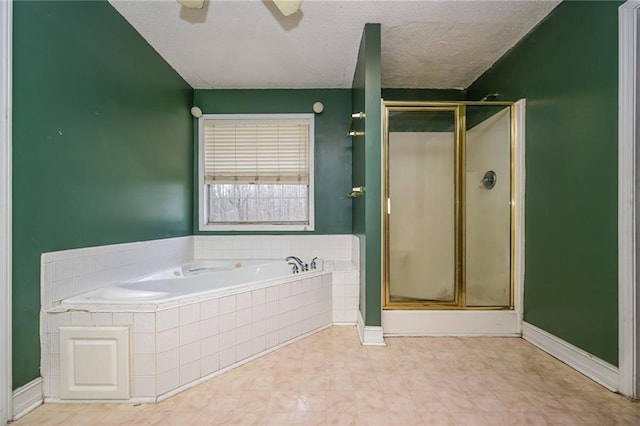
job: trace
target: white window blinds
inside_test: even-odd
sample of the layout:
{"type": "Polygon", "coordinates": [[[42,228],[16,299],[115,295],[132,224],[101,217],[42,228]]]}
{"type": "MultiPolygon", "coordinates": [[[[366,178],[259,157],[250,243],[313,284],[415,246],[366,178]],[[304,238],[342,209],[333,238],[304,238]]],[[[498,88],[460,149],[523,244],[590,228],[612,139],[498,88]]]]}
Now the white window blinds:
{"type": "Polygon", "coordinates": [[[272,120],[268,121],[252,120],[233,120],[211,119],[205,121],[203,126],[204,146],[204,179],[206,184],[221,183],[249,183],[272,184],[276,183],[309,184],[309,138],[310,126],[307,121],[293,120],[272,120]]]}

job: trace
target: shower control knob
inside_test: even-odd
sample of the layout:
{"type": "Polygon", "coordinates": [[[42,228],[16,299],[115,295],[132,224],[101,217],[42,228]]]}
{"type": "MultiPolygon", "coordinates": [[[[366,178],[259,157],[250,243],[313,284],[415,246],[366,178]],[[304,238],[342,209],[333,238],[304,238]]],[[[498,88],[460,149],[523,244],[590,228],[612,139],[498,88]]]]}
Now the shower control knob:
{"type": "Polygon", "coordinates": [[[496,173],[492,170],[485,172],[485,174],[482,180],[482,184],[485,189],[489,190],[494,188],[497,182],[497,177],[496,173]]]}

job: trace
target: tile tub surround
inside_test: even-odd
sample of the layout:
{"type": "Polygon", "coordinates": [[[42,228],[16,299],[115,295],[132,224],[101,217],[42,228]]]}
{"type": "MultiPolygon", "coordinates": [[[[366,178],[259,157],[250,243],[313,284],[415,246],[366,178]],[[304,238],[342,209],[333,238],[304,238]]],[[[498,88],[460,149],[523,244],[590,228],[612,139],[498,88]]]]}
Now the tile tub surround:
{"type": "Polygon", "coordinates": [[[43,310],[49,309],[61,300],[93,290],[167,268],[174,265],[183,263],[193,258],[193,243],[192,236],[149,241],[101,246],[44,253],[41,258],[41,305],[43,310]]]}
{"type": "Polygon", "coordinates": [[[194,259],[281,259],[293,254],[308,262],[316,256],[324,260],[325,270],[333,272],[333,323],[338,324],[356,324],[359,306],[359,249],[358,238],[353,235],[245,235],[223,236],[200,235],[194,236],[194,259]]]}
{"type": "MultiPolygon", "coordinates": [[[[239,258],[283,258],[293,253],[307,262],[316,255],[324,260],[324,272],[331,272],[322,279],[330,282],[332,312],[329,321],[338,324],[355,324],[357,319],[359,295],[358,260],[358,238],[352,235],[300,235],[256,236],[245,235],[241,236],[193,236],[143,242],[77,249],[42,254],[41,291],[42,295],[41,330],[41,369],[44,380],[44,396],[52,401],[59,397],[59,347],[57,328],[62,325],[125,325],[131,328],[132,365],[134,397],[151,400],[162,394],[158,389],[163,390],[176,381],[175,368],[165,371],[165,375],[148,374],[160,359],[163,363],[170,357],[175,360],[175,348],[159,351],[148,349],[155,346],[158,339],[167,339],[172,335],[180,345],[180,334],[173,331],[162,330],[162,335],[156,330],[156,314],[163,322],[163,310],[152,309],[145,312],[126,311],[45,313],[63,299],[149,273],[191,260],[208,258],[213,260],[239,258]]],[[[195,362],[178,367],[178,374],[195,376],[195,362]]],[[[213,358],[200,357],[201,376],[206,370],[207,362],[214,362],[213,358]]],[[[241,351],[246,351],[247,342],[242,342],[241,351]]],[[[276,323],[271,318],[270,328],[276,323]]],[[[185,360],[187,349],[182,349],[185,360]]],[[[201,345],[214,340],[211,335],[209,340],[201,345]]]]}
{"type": "Polygon", "coordinates": [[[317,256],[325,261],[325,270],[334,271],[334,322],[355,324],[357,319],[359,285],[358,281],[359,247],[357,236],[351,235],[264,235],[208,236],[186,237],[76,249],[46,253],[42,254],[41,273],[41,302],[43,310],[48,310],[64,299],[183,263],[195,259],[225,260],[232,259],[282,259],[292,254],[301,258],[306,262],[317,256]]]}
{"type": "Polygon", "coordinates": [[[356,324],[359,310],[359,272],[351,261],[333,261],[324,263],[325,271],[332,271],[333,307],[333,324],[348,325],[356,324]]]}
{"type": "Polygon", "coordinates": [[[166,309],[161,307],[151,312],[112,311],[43,313],[42,352],[42,369],[45,401],[59,401],[59,326],[100,326],[123,325],[129,327],[132,351],[130,355],[132,397],[130,401],[155,402],[177,393],[221,372],[234,367],[303,336],[330,326],[332,322],[332,281],[330,272],[318,272],[279,284],[244,291],[231,296],[203,298],[166,309]]]}

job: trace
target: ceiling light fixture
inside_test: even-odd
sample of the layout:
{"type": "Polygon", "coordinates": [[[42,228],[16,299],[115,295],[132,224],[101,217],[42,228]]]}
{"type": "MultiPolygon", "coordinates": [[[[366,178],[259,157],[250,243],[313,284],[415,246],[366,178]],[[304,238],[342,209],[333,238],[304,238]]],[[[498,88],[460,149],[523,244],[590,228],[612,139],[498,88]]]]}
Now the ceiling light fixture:
{"type": "Polygon", "coordinates": [[[202,9],[204,5],[204,0],[177,0],[178,3],[187,8],[192,9],[202,9]]]}
{"type": "MultiPolygon", "coordinates": [[[[289,16],[299,11],[301,5],[303,0],[272,0],[273,3],[284,16],[289,16]]],[[[177,0],[178,3],[186,8],[193,9],[202,9],[204,6],[205,0],[177,0]]]]}
{"type": "Polygon", "coordinates": [[[280,11],[284,16],[289,16],[295,13],[299,10],[303,0],[271,0],[274,4],[280,11]]]}

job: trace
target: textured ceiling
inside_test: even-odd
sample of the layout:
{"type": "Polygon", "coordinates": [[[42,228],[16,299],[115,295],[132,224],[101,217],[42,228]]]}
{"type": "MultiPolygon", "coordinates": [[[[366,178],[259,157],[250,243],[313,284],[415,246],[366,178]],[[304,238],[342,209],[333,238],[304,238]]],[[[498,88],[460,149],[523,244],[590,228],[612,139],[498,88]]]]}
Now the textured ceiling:
{"type": "Polygon", "coordinates": [[[204,10],[184,9],[174,0],[109,0],[113,5],[184,79],[195,88],[350,88],[364,23],[382,23],[382,54],[383,88],[466,88],[551,11],[560,1],[531,1],[511,0],[497,1],[475,0],[470,1],[434,0],[409,1],[399,0],[305,0],[298,13],[284,18],[270,0],[207,0],[204,10]]]}

